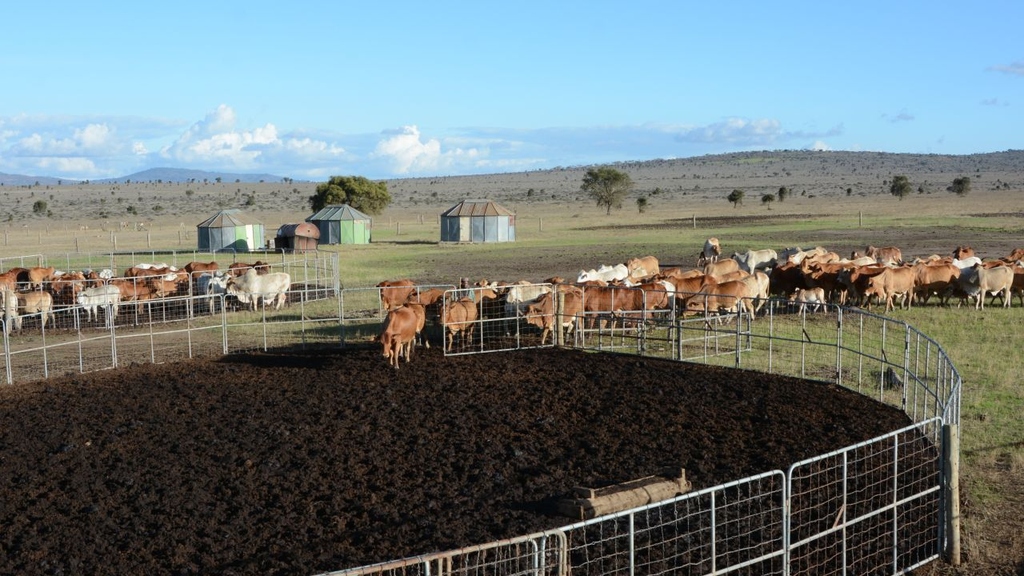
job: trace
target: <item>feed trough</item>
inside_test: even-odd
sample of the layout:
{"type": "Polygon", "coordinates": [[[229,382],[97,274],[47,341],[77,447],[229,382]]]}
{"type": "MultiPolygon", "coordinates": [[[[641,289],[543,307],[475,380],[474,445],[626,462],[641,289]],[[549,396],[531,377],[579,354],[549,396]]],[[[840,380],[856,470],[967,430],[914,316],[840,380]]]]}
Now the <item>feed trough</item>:
{"type": "Polygon", "coordinates": [[[571,496],[557,501],[555,507],[558,513],[575,519],[584,520],[666,500],[692,490],[692,484],[686,480],[685,469],[679,469],[678,473],[670,472],[665,474],[649,476],[600,488],[575,487],[571,496]]]}

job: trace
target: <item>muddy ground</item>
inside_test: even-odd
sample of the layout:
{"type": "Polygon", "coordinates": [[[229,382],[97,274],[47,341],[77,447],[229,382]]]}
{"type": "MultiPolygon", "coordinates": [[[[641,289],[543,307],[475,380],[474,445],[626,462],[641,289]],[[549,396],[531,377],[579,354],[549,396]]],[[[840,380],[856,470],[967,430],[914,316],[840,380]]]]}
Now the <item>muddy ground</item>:
{"type": "Polygon", "coordinates": [[[551,511],[550,501],[577,486],[600,486],[683,467],[697,489],[776,468],[902,427],[909,422],[904,414],[832,385],[630,356],[547,350],[446,358],[432,348],[394,372],[372,347],[330,351],[244,355],[76,375],[0,389],[0,574],[311,574],[489,541],[571,523],[551,511]]]}

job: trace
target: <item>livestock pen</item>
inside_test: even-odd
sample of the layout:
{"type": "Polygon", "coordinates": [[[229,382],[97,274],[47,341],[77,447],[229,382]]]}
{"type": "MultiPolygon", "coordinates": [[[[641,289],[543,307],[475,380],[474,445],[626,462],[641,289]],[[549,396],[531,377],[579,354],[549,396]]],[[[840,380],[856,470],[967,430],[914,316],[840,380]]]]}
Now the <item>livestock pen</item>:
{"type": "MultiPolygon", "coordinates": [[[[833,574],[910,571],[955,550],[956,534],[948,520],[955,516],[955,474],[942,466],[958,451],[943,432],[953,436],[960,419],[961,376],[939,345],[904,322],[850,308],[828,307],[817,313],[795,311],[785,302],[770,301],[757,316],[742,312],[726,317],[641,313],[615,328],[578,319],[577,329],[562,345],[590,350],[613,350],[737,368],[737,379],[749,371],[789,375],[847,387],[905,411],[913,424],[874,439],[773,470],[664,501],[543,532],[486,544],[467,542],[465,548],[331,573],[403,576],[491,574],[577,574],[640,573],[833,574]]],[[[170,362],[178,359],[272,349],[334,347],[371,340],[384,318],[377,288],[300,287],[290,291],[284,310],[233,311],[221,301],[215,314],[193,312],[205,309],[196,295],[171,298],[166,305],[183,313],[137,315],[132,322],[84,323],[76,306],[62,312],[69,320],[55,330],[28,319],[22,332],[3,336],[3,361],[8,384],[58,374],[114,368],[136,362],[170,362]]],[[[474,338],[452,351],[463,354],[540,346],[539,336],[518,311],[505,308],[503,314],[480,315],[474,338]]],[[[445,328],[435,324],[434,342],[445,328]]]]}

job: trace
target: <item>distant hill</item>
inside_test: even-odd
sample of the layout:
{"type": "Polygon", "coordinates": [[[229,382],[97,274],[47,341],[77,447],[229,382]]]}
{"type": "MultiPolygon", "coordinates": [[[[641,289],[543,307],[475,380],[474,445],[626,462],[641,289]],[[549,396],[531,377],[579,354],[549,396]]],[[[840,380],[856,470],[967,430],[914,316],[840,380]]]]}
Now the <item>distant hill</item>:
{"type": "Polygon", "coordinates": [[[262,182],[281,182],[284,178],[280,176],[268,174],[253,174],[214,172],[187,169],[171,168],[154,168],[116,178],[97,180],[92,182],[107,183],[144,182],[175,182],[204,181],[215,182],[219,178],[221,182],[257,183],[262,182]]]}
{"type": "MultiPolygon", "coordinates": [[[[154,182],[179,183],[194,181],[216,182],[219,178],[221,182],[257,183],[262,182],[270,183],[283,181],[285,177],[269,174],[253,174],[214,172],[187,169],[171,168],[154,168],[119,177],[93,180],[88,182],[97,183],[154,182]]],[[[52,186],[57,186],[81,183],[81,181],[72,179],[0,173],[0,185],[9,186],[31,186],[35,185],[52,186]]]]}
{"type": "Polygon", "coordinates": [[[56,178],[0,173],[0,184],[7,186],[31,186],[35,185],[56,186],[67,184],[77,183],[77,180],[63,179],[56,178]]]}

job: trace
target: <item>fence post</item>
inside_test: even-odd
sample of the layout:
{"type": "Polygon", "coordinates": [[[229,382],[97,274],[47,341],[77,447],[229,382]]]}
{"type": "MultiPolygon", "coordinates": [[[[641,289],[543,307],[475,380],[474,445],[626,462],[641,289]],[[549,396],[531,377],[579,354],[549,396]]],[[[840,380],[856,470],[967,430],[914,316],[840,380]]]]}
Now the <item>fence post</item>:
{"type": "Polygon", "coordinates": [[[945,424],[942,429],[943,474],[945,478],[945,508],[946,512],[945,525],[946,536],[944,554],[947,561],[954,566],[961,565],[959,489],[959,429],[957,424],[945,424]]]}
{"type": "Polygon", "coordinates": [[[554,339],[553,344],[557,347],[562,347],[564,344],[563,321],[564,311],[564,302],[565,294],[560,290],[558,285],[554,285],[555,302],[554,319],[554,339]]]}

